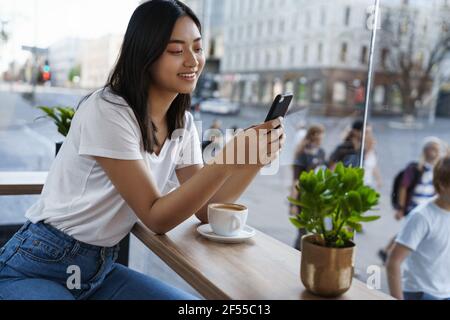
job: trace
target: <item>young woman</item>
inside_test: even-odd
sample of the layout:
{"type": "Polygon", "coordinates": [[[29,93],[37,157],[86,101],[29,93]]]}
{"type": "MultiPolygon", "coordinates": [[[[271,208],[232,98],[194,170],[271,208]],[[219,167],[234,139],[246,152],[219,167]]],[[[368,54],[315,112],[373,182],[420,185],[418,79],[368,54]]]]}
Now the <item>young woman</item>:
{"type": "Polygon", "coordinates": [[[190,94],[194,89],[205,63],[202,47],[200,23],[194,13],[181,2],[174,0],[153,0],[140,5],[133,13],[126,32],[118,61],[105,87],[95,92],[82,102],[74,118],[67,138],[52,166],[39,201],[26,214],[28,221],[0,251],[0,299],[193,299],[194,297],[157,280],[115,263],[120,240],[127,235],[138,218],[155,233],[164,234],[195,214],[201,222],[207,223],[207,205],[212,202],[235,202],[240,196],[261,168],[275,159],[284,143],[284,129],[280,119],[250,128],[265,138],[255,142],[247,141],[244,159],[249,159],[248,152],[257,150],[261,156],[255,164],[239,164],[227,158],[227,164],[218,164],[238,137],[234,139],[217,155],[216,162],[203,166],[200,143],[191,114],[187,110],[190,104],[190,94]],[[71,275],[79,275],[78,282],[71,275]]]}
{"type": "MultiPolygon", "coordinates": [[[[293,182],[291,194],[293,198],[298,198],[298,192],[296,188],[298,181],[298,179],[302,172],[308,172],[326,164],[325,156],[325,152],[321,146],[325,132],[325,127],[321,125],[313,125],[308,129],[304,138],[300,143],[296,151],[293,168],[293,182]]],[[[306,229],[299,229],[298,235],[293,246],[300,251],[300,241],[302,236],[306,234],[306,229]]],[[[298,215],[300,209],[298,206],[290,205],[290,215],[298,215]]]]}

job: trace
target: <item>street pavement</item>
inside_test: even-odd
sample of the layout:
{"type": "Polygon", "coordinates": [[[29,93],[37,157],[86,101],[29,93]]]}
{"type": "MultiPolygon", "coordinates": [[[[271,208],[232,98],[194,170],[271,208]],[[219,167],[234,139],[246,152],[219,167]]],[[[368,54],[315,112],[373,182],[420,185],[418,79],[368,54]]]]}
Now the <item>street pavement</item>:
{"type": "MultiPolygon", "coordinates": [[[[0,86],[0,171],[48,170],[54,157],[54,143],[63,139],[56,131],[54,124],[48,119],[36,119],[42,115],[41,111],[33,107],[37,105],[56,105],[75,106],[86,91],[73,91],[65,89],[39,88],[36,95],[36,100],[32,105],[22,97],[23,89],[10,91],[8,87],[0,86]]],[[[364,232],[356,236],[357,250],[356,265],[358,278],[364,281],[370,274],[366,270],[371,266],[380,266],[381,290],[388,293],[385,271],[376,254],[377,250],[386,244],[388,240],[398,232],[402,222],[395,221],[390,204],[390,194],[393,176],[410,161],[418,159],[423,139],[428,136],[435,135],[450,143],[450,119],[438,119],[431,125],[424,121],[422,130],[398,130],[393,123],[397,119],[375,118],[370,120],[378,141],[377,150],[378,160],[384,181],[381,191],[381,202],[376,213],[383,217],[378,221],[364,225],[364,232]]],[[[291,164],[296,145],[301,136],[302,131],[297,128],[302,124],[323,123],[327,130],[324,146],[328,156],[341,139],[345,131],[351,124],[353,118],[328,118],[309,115],[303,111],[292,113],[285,118],[287,141],[280,159],[280,167],[276,175],[258,175],[239,201],[249,207],[248,224],[288,245],[293,245],[297,231],[289,221],[287,196],[289,196],[292,180],[291,164]]],[[[157,277],[190,292],[195,293],[188,285],[136,239],[132,237],[131,243],[130,266],[140,271],[157,277]]],[[[240,116],[221,116],[202,114],[197,118],[199,126],[205,131],[215,119],[220,119],[224,129],[234,126],[245,128],[261,122],[265,117],[266,110],[247,107],[242,109],[240,116]]],[[[10,197],[0,197],[0,224],[23,222],[25,210],[36,201],[38,196],[10,197]]]]}

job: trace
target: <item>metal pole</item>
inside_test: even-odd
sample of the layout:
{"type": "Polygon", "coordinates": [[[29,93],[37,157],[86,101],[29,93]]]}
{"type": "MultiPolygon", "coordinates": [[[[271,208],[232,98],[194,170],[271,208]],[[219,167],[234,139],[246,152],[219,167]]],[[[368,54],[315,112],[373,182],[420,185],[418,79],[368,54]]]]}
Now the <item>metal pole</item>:
{"type": "Polygon", "coordinates": [[[379,13],[380,5],[379,0],[375,0],[375,11],[374,24],[372,27],[372,34],[371,39],[369,61],[368,80],[366,88],[366,93],[364,117],[364,124],[363,129],[361,149],[360,158],[360,168],[364,168],[364,154],[366,133],[365,129],[367,125],[369,116],[369,108],[371,96],[371,91],[373,79],[374,63],[374,56],[376,41],[379,17],[379,13]]]}
{"type": "Polygon", "coordinates": [[[33,57],[32,78],[32,85],[31,100],[34,104],[35,99],[37,80],[38,82],[38,62],[37,49],[38,27],[38,0],[34,0],[34,42],[33,57]]]}

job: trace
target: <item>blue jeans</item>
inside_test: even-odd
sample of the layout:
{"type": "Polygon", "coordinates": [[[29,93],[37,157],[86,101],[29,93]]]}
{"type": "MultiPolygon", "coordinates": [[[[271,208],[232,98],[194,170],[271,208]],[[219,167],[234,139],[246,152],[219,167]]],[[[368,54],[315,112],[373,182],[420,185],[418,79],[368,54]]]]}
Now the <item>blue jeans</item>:
{"type": "Polygon", "coordinates": [[[166,284],[160,281],[115,263],[119,250],[118,246],[108,248],[95,246],[78,241],[71,237],[47,224],[26,222],[4,247],[0,248],[0,299],[17,300],[107,300],[111,299],[124,300],[197,300],[198,298],[166,284]]]}
{"type": "Polygon", "coordinates": [[[426,293],[420,292],[405,292],[403,293],[404,297],[404,300],[450,300],[450,297],[446,298],[439,298],[426,293]]]}

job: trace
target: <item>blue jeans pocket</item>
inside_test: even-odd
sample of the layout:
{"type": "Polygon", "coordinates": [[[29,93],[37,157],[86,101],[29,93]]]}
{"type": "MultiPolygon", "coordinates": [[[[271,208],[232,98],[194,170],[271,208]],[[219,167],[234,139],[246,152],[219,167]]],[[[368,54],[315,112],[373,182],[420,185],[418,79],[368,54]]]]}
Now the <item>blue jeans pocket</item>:
{"type": "Polygon", "coordinates": [[[31,237],[25,238],[23,242],[20,246],[17,253],[26,258],[33,260],[37,262],[50,263],[58,263],[62,261],[67,256],[68,252],[68,248],[61,247],[56,244],[52,243],[49,239],[33,234],[31,237]]]}

